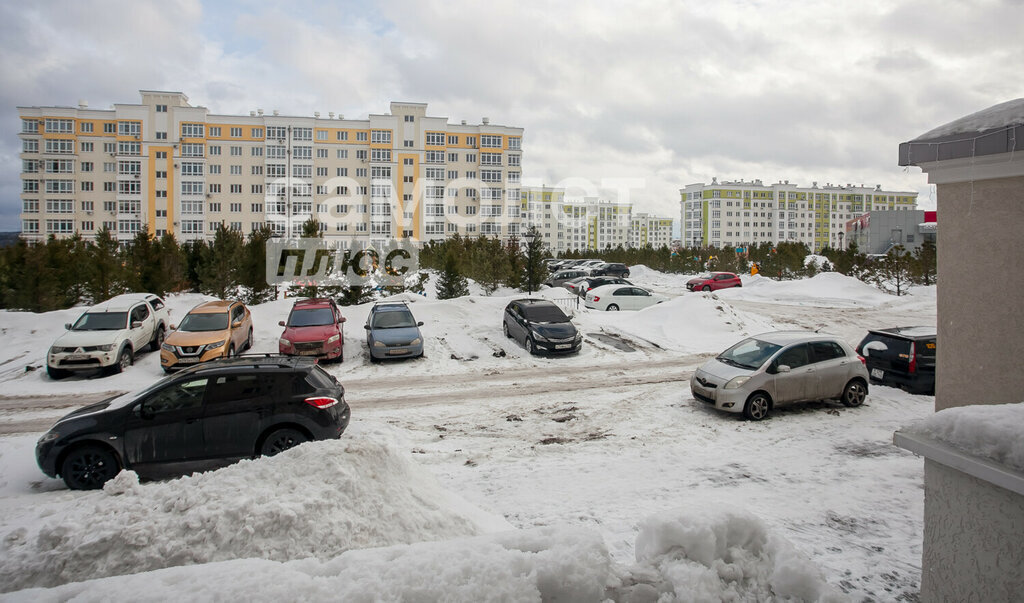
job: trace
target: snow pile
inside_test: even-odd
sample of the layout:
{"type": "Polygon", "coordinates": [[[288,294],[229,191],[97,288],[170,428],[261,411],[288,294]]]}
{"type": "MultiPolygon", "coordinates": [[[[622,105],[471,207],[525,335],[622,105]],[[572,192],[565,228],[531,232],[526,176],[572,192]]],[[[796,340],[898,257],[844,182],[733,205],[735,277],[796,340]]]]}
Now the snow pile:
{"type": "Polygon", "coordinates": [[[903,432],[929,437],[979,457],[986,458],[1024,472],[1024,433],[1020,430],[1024,422],[1024,402],[1011,404],[964,406],[944,409],[911,426],[903,428],[903,432]]]}
{"type": "Polygon", "coordinates": [[[47,590],[33,588],[6,597],[13,601],[120,600],[131,601],[204,600],[289,601],[298,600],[383,601],[599,601],[605,598],[605,588],[611,574],[609,557],[599,534],[586,530],[541,528],[479,537],[347,552],[326,562],[307,558],[284,563],[258,559],[237,560],[201,566],[179,567],[67,585],[47,590]]]}
{"type": "Polygon", "coordinates": [[[308,443],[277,456],[238,463],[223,469],[170,481],[139,484],[132,473],[123,472],[105,491],[81,494],[75,505],[65,505],[57,516],[45,506],[35,510],[36,517],[3,535],[0,582],[5,590],[62,583],[169,567],[251,557],[283,561],[308,557],[330,559],[350,549],[468,536],[509,527],[505,520],[484,514],[440,487],[431,475],[397,450],[406,448],[388,427],[352,429],[340,440],[308,443]]]}
{"type": "Polygon", "coordinates": [[[830,260],[824,256],[813,254],[809,254],[804,259],[804,265],[805,267],[812,264],[820,271],[827,270],[833,270],[833,265],[830,260]]]}
{"type": "Polygon", "coordinates": [[[893,301],[891,296],[864,282],[852,277],[833,272],[825,272],[808,279],[785,281],[777,281],[767,278],[756,276],[744,282],[743,288],[724,289],[717,292],[723,299],[732,300],[754,301],[803,306],[847,308],[852,307],[875,307],[893,301]]]}
{"type": "Polygon", "coordinates": [[[696,507],[654,515],[642,522],[636,542],[636,557],[640,565],[639,575],[650,575],[645,566],[655,570],[662,583],[650,585],[661,593],[670,592],[679,600],[695,601],[725,601],[748,600],[840,601],[845,599],[827,584],[819,569],[799,554],[788,541],[770,532],[760,519],[742,511],[722,506],[696,507]]]}

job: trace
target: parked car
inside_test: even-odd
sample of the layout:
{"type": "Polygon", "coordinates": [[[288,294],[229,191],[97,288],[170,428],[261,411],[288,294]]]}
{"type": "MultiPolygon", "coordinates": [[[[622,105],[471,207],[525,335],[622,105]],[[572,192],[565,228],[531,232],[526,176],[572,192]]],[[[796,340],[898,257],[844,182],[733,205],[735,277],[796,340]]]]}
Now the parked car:
{"type": "Polygon", "coordinates": [[[666,297],[653,293],[640,287],[625,285],[612,284],[597,287],[587,292],[584,305],[588,308],[608,311],[629,310],[638,310],[667,301],[666,297]]]}
{"type": "Polygon", "coordinates": [[[560,270],[551,276],[542,283],[551,287],[557,287],[561,286],[563,282],[588,275],[582,270],[570,269],[568,270],[560,270]]]}
{"type": "Polygon", "coordinates": [[[837,399],[849,407],[861,406],[868,392],[868,374],[864,359],[846,343],[834,336],[805,332],[771,332],[744,339],[706,363],[694,373],[690,380],[691,392],[695,398],[727,412],[742,413],[749,420],[762,420],[777,406],[803,401],[837,399]]]}
{"type": "Polygon", "coordinates": [[[245,305],[237,301],[215,300],[199,304],[190,311],[177,326],[171,324],[170,331],[161,348],[160,359],[163,370],[169,372],[191,365],[215,359],[233,356],[252,347],[253,339],[253,327],[251,313],[245,305]]]}
{"type": "Polygon", "coordinates": [[[279,340],[279,353],[286,355],[311,356],[326,360],[344,361],[343,345],[344,341],[342,324],[348,320],[342,316],[335,301],[328,298],[315,298],[300,300],[295,302],[287,320],[278,323],[285,328],[279,340]]]}
{"type": "Polygon", "coordinates": [[[870,330],[855,350],[865,358],[871,382],[903,388],[909,392],[933,395],[935,390],[936,345],[937,327],[925,327],[917,326],[870,330]]]}
{"type": "Polygon", "coordinates": [[[612,284],[629,285],[634,285],[626,279],[609,276],[591,276],[570,281],[562,285],[571,291],[582,297],[589,291],[600,286],[612,284]]]}
{"type": "Polygon", "coordinates": [[[558,354],[579,352],[582,344],[582,336],[570,320],[560,308],[551,301],[539,299],[519,299],[511,302],[506,306],[503,319],[503,331],[506,337],[522,342],[527,351],[532,354],[558,354]]]}
{"type": "Polygon", "coordinates": [[[350,410],[344,398],[344,387],[311,359],[249,356],[214,361],[182,370],[141,391],[117,396],[77,410],[57,421],[36,443],[36,461],[44,474],[62,478],[70,489],[97,489],[124,468],[146,477],[161,477],[217,468],[241,459],[273,455],[307,441],[339,438],[349,424],[350,410]]]}
{"type": "Polygon", "coordinates": [[[143,293],[130,293],[117,296],[90,308],[73,323],[65,324],[66,332],[53,343],[47,354],[47,374],[54,379],[61,379],[77,371],[103,369],[111,373],[119,373],[133,364],[136,354],[147,348],[153,351],[160,350],[169,322],[169,311],[161,298],[153,294],[143,293]]]}
{"type": "Polygon", "coordinates": [[[686,286],[689,291],[711,291],[733,287],[742,287],[741,279],[736,274],[728,272],[714,272],[699,276],[686,282],[686,286]]]}
{"type": "Polygon", "coordinates": [[[377,362],[384,358],[419,357],[423,355],[423,337],[419,328],[424,323],[416,321],[406,302],[381,302],[372,307],[365,326],[370,358],[371,362],[377,362]]]}
{"type": "Polygon", "coordinates": [[[621,263],[604,263],[591,269],[590,276],[612,276],[622,278],[626,278],[630,276],[630,272],[628,267],[621,263]]]}

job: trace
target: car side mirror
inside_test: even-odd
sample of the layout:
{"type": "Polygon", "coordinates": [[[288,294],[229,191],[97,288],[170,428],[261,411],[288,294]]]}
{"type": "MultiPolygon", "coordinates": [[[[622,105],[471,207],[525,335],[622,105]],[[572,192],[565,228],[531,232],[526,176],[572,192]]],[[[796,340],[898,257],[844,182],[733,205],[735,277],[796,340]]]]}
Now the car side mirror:
{"type": "Polygon", "coordinates": [[[371,329],[371,325],[369,324],[365,324],[364,327],[365,330],[369,330],[371,329]]]}
{"type": "Polygon", "coordinates": [[[424,325],[424,323],[423,321],[419,321],[417,324],[418,327],[424,325]]]}
{"type": "Polygon", "coordinates": [[[66,323],[65,322],[64,327],[66,330],[71,330],[72,324],[70,323],[66,323]]]}
{"type": "Polygon", "coordinates": [[[232,323],[232,328],[235,329],[241,327],[243,321],[239,320],[232,323]]]}
{"type": "Polygon", "coordinates": [[[132,321],[131,326],[132,329],[136,329],[141,327],[143,323],[141,321],[135,320],[137,321],[132,321]]]}
{"type": "Polygon", "coordinates": [[[177,325],[173,324],[172,323],[169,327],[169,330],[173,331],[177,329],[177,325]]]}
{"type": "Polygon", "coordinates": [[[278,322],[279,326],[285,327],[285,322],[283,320],[278,322]]]}
{"type": "Polygon", "coordinates": [[[146,420],[150,420],[154,418],[155,414],[151,408],[144,402],[137,407],[136,408],[136,412],[140,418],[146,420]]]}
{"type": "Polygon", "coordinates": [[[340,323],[344,323],[348,320],[347,319],[346,317],[340,317],[338,321],[339,325],[340,323]]]}
{"type": "Polygon", "coordinates": [[[788,365],[779,365],[777,368],[777,372],[780,373],[788,373],[792,370],[791,369],[788,365]]]}

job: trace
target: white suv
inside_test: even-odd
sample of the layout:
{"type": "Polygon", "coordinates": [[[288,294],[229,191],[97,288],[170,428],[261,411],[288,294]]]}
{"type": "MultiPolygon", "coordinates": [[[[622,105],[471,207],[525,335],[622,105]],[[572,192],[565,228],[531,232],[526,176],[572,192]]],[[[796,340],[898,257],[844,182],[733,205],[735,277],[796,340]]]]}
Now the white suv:
{"type": "Polygon", "coordinates": [[[73,324],[69,323],[64,326],[68,330],[54,342],[47,355],[47,371],[50,378],[58,379],[68,376],[74,371],[106,369],[114,373],[120,373],[133,363],[135,354],[147,346],[154,351],[158,351],[163,341],[169,319],[169,311],[162,299],[154,294],[132,293],[118,296],[90,308],[73,324]]]}

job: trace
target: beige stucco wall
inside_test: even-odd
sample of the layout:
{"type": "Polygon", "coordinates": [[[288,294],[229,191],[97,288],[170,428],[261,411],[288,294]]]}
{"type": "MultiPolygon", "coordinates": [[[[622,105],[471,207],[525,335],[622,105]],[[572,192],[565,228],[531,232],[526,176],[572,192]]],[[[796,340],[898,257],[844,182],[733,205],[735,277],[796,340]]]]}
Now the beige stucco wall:
{"type": "Polygon", "coordinates": [[[921,597],[925,602],[1020,602],[1024,596],[1024,550],[1024,497],[935,462],[925,459],[925,513],[921,597]]]}
{"type": "Polygon", "coordinates": [[[940,227],[937,246],[939,280],[937,298],[938,329],[936,411],[955,406],[1024,402],[1024,371],[1021,364],[1024,353],[1024,176],[938,184],[937,192],[940,227]]]}

